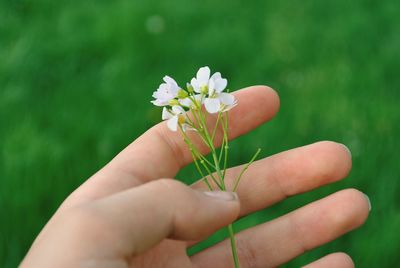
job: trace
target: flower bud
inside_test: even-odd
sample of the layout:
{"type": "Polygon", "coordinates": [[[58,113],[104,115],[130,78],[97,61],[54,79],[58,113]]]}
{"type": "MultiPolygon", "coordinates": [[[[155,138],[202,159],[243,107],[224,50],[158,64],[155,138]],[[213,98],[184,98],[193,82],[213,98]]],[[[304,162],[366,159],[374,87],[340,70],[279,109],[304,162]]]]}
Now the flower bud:
{"type": "Polygon", "coordinates": [[[169,105],[172,106],[180,105],[179,101],[176,99],[172,99],[169,101],[169,105]]]}
{"type": "Polygon", "coordinates": [[[181,89],[178,91],[178,95],[177,95],[179,99],[184,99],[189,96],[188,95],[188,94],[185,90],[181,89]]]}
{"type": "Polygon", "coordinates": [[[194,91],[194,90],[193,86],[189,83],[187,83],[186,86],[189,93],[193,93],[194,91]]]}

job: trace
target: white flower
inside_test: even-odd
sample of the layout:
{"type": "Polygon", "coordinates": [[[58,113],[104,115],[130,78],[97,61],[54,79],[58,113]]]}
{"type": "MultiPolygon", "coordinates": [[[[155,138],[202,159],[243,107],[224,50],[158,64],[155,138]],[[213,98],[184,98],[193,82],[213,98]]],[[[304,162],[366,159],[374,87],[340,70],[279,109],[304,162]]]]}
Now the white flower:
{"type": "Polygon", "coordinates": [[[179,100],[179,102],[182,106],[187,107],[191,109],[196,109],[197,107],[202,105],[203,96],[200,94],[196,94],[190,98],[188,97],[184,99],[179,100]],[[195,101],[196,103],[193,102],[195,101]]]}
{"type": "Polygon", "coordinates": [[[185,125],[186,120],[184,115],[185,111],[181,106],[177,106],[177,105],[172,107],[172,109],[169,109],[165,107],[163,108],[162,117],[163,120],[167,120],[167,125],[169,129],[173,131],[177,131],[179,125],[182,125],[183,129],[185,130],[187,126],[185,125]]]}
{"type": "Polygon", "coordinates": [[[214,95],[204,100],[204,104],[207,111],[212,114],[215,113],[221,112],[225,112],[231,109],[237,105],[237,101],[233,95],[232,94],[221,92],[223,93],[214,93],[214,95]]]}
{"type": "Polygon", "coordinates": [[[208,84],[208,92],[209,96],[213,96],[216,93],[221,93],[226,88],[227,84],[227,79],[222,78],[220,73],[219,72],[215,72],[211,77],[208,84]]]}
{"type": "MultiPolygon", "coordinates": [[[[223,92],[227,85],[227,79],[222,78],[219,72],[214,73],[210,78],[210,68],[206,66],[199,69],[196,75],[196,77],[191,80],[191,84],[195,92],[200,94],[205,97],[204,102],[205,107],[208,112],[214,114],[212,113],[224,112],[229,110],[235,106],[237,102],[232,94],[226,93],[223,92]]],[[[184,101],[184,105],[186,105],[188,101],[184,101]]]]}
{"type": "Polygon", "coordinates": [[[196,78],[192,78],[190,83],[196,93],[205,93],[204,90],[207,89],[209,83],[210,75],[210,69],[207,65],[206,67],[201,67],[198,71],[196,75],[196,78]]]}
{"type": "Polygon", "coordinates": [[[155,100],[151,101],[154,105],[159,106],[166,106],[170,104],[170,101],[176,98],[180,89],[175,80],[169,76],[165,76],[163,79],[165,83],[162,83],[157,90],[152,95],[155,100]]]}

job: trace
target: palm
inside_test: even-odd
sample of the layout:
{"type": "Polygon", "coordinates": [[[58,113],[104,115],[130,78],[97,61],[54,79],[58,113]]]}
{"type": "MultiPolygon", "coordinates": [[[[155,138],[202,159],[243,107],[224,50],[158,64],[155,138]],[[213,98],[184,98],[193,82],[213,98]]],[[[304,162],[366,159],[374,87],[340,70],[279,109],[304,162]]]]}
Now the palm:
{"type": "Polygon", "coordinates": [[[164,239],[160,244],[141,255],[132,257],[129,264],[129,267],[140,267],[147,268],[145,267],[164,268],[187,267],[191,267],[192,265],[190,258],[186,255],[186,243],[181,241],[176,241],[168,239],[164,239]]]}

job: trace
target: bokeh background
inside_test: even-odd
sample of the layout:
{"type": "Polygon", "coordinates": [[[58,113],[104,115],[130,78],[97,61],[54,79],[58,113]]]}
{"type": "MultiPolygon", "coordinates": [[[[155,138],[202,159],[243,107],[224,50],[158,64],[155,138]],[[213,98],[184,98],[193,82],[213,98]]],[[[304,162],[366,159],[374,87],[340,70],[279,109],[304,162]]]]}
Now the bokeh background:
{"type": "MultiPolygon", "coordinates": [[[[236,89],[255,84],[267,84],[276,89],[281,96],[281,111],[273,121],[232,143],[232,166],[247,161],[257,147],[262,147],[262,157],[320,140],[333,140],[347,144],[353,153],[353,169],[348,179],[287,200],[244,219],[235,226],[238,230],[270,220],[342,188],[355,187],[369,195],[373,208],[369,219],[362,228],[294,260],[283,267],[298,267],[332,252],[345,251],[353,257],[358,267],[397,267],[400,262],[400,139],[400,52],[400,2],[396,0],[374,1],[362,0],[308,1],[193,1],[181,0],[159,1],[90,1],[0,0],[0,7],[0,226],[0,267],[16,267],[38,232],[67,195],[145,130],[160,120],[160,113],[149,102],[163,75],[169,74],[182,84],[192,77],[199,67],[207,65],[229,78],[230,88],[236,89]]],[[[192,167],[183,170],[179,177],[192,181],[197,177],[192,167]]],[[[224,233],[220,232],[198,247],[192,253],[223,238],[224,233]]]]}

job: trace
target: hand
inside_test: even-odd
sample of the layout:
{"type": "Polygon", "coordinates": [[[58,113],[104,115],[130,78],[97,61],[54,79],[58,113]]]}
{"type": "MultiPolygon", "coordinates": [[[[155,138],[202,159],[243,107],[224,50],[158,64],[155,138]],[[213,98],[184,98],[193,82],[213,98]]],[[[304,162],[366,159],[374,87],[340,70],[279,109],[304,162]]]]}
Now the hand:
{"type": "MultiPolygon", "coordinates": [[[[191,155],[179,134],[169,131],[163,122],[151,129],[126,148],[108,164],[69,196],[38,236],[20,267],[223,267],[233,267],[229,241],[224,241],[190,257],[186,253],[186,248],[240,217],[272,205],[290,196],[301,193],[344,178],[351,168],[351,155],[345,146],[332,142],[320,142],[281,153],[255,162],[243,177],[237,194],[220,192],[203,193],[208,189],[201,180],[190,187],[172,179],[182,167],[191,162],[191,155]]],[[[369,203],[365,195],[355,189],[347,189],[310,204],[281,217],[237,234],[238,252],[242,267],[276,267],[313,248],[328,242],[361,225],[368,217],[369,203]]],[[[239,105],[230,112],[231,139],[247,132],[273,117],[279,108],[279,98],[272,89],[262,86],[254,86],[235,92],[239,105]]],[[[354,267],[351,258],[343,253],[335,253],[322,258],[306,267],[354,267]]],[[[232,182],[241,168],[235,167],[227,171],[226,183],[232,186],[232,182]]],[[[206,148],[200,147],[204,154],[206,148]]]]}

